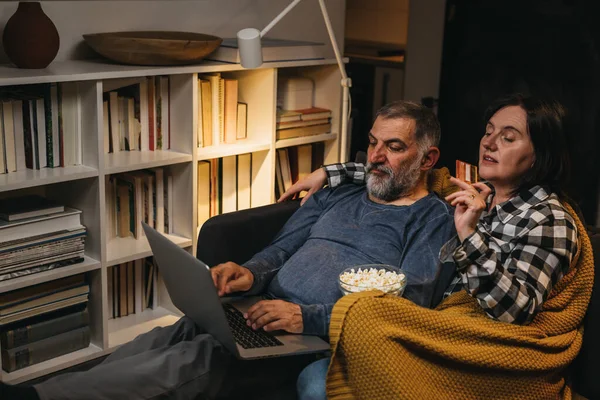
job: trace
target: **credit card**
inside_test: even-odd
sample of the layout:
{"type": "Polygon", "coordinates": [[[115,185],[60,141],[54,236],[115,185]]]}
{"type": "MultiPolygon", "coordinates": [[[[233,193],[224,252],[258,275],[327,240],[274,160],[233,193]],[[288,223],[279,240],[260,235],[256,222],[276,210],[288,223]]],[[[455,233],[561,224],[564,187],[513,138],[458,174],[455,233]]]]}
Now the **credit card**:
{"type": "Polygon", "coordinates": [[[456,170],[455,174],[456,178],[469,183],[475,183],[479,181],[478,168],[477,166],[468,163],[460,160],[456,160],[456,170]]]}

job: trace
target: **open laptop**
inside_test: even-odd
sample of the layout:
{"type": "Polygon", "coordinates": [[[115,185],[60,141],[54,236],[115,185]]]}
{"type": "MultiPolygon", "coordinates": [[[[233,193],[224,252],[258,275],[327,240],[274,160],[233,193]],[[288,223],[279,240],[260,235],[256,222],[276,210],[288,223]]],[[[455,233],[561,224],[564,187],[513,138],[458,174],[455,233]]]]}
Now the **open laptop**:
{"type": "Polygon", "coordinates": [[[261,298],[256,296],[243,298],[220,298],[214,285],[208,266],[144,223],[143,227],[166,287],[174,305],[199,326],[216,339],[233,354],[242,359],[249,359],[321,352],[331,348],[327,342],[316,336],[290,334],[286,332],[274,333],[261,330],[255,331],[246,325],[243,313],[261,298]]]}

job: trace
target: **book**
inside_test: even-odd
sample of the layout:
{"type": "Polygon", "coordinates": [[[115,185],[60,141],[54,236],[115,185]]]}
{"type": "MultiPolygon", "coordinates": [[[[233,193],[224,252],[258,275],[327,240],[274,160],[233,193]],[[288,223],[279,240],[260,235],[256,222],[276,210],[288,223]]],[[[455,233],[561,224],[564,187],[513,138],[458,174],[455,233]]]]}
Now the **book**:
{"type": "Polygon", "coordinates": [[[223,135],[224,139],[224,143],[230,144],[236,142],[238,133],[237,125],[238,115],[237,117],[238,105],[238,81],[234,79],[224,79],[224,107],[223,111],[224,119],[224,131],[223,135]]]}
{"type": "Polygon", "coordinates": [[[327,118],[331,117],[331,112],[330,110],[318,107],[313,107],[305,109],[292,110],[300,114],[300,119],[304,121],[315,120],[327,118]]]}
{"type": "Polygon", "coordinates": [[[329,122],[328,124],[324,124],[302,127],[293,128],[285,129],[280,129],[276,131],[276,136],[277,140],[287,139],[296,137],[309,136],[328,133],[331,131],[331,125],[329,122]]]}
{"type": "Polygon", "coordinates": [[[81,274],[47,282],[0,294],[0,308],[5,308],[10,306],[16,304],[62,290],[79,286],[85,283],[85,276],[81,274]]]}
{"type": "Polygon", "coordinates": [[[89,326],[84,326],[67,332],[11,349],[2,349],[1,353],[2,361],[2,368],[7,372],[11,372],[78,350],[88,347],[90,342],[90,331],[89,326]]]}
{"type": "MultiPolygon", "coordinates": [[[[288,61],[297,60],[324,59],[324,43],[265,38],[261,38],[261,44],[262,48],[263,62],[288,61]]],[[[230,63],[241,63],[238,46],[236,38],[225,38],[218,49],[205,58],[208,60],[230,63]]]]}
{"type": "Polygon", "coordinates": [[[32,299],[5,306],[0,309],[0,316],[2,317],[43,306],[89,293],[89,285],[85,284],[81,284],[81,285],[49,293],[43,296],[32,298],[32,299]]]}
{"type": "Polygon", "coordinates": [[[208,161],[198,161],[197,184],[198,191],[197,196],[197,208],[198,226],[202,226],[203,223],[210,218],[210,191],[211,173],[210,169],[211,165],[208,161]]]}
{"type": "Polygon", "coordinates": [[[284,110],[279,109],[277,110],[276,121],[278,123],[291,122],[296,121],[300,121],[301,119],[301,113],[297,112],[298,111],[284,110]]]}
{"type": "Polygon", "coordinates": [[[63,212],[24,219],[11,222],[0,220],[0,243],[4,244],[8,242],[36,236],[54,232],[60,232],[72,229],[79,229],[84,227],[81,224],[81,211],[67,207],[63,212]]]}
{"type": "Polygon", "coordinates": [[[245,154],[241,154],[237,156],[237,210],[243,210],[251,207],[251,198],[252,176],[252,153],[247,153],[245,154]]]}
{"type": "Polygon", "coordinates": [[[6,326],[0,334],[0,343],[3,349],[10,349],[70,331],[85,326],[89,324],[89,313],[86,304],[83,303],[78,305],[59,310],[28,319],[6,326]]]}
{"type": "Polygon", "coordinates": [[[329,123],[329,118],[322,118],[324,119],[304,120],[285,122],[280,122],[276,123],[276,130],[283,129],[294,128],[299,127],[317,125],[325,124],[329,123]]]}
{"type": "Polygon", "coordinates": [[[236,139],[238,140],[247,138],[247,129],[248,107],[247,103],[238,102],[237,107],[237,130],[236,139]]]}
{"type": "Polygon", "coordinates": [[[64,212],[64,206],[52,200],[36,195],[29,195],[27,196],[14,197],[0,200],[0,218],[6,221],[15,221],[40,216],[64,212]]]}
{"type": "Polygon", "coordinates": [[[3,326],[13,322],[24,320],[24,319],[39,315],[71,306],[82,303],[86,303],[88,300],[88,292],[80,295],[60,300],[24,310],[0,317],[0,326],[3,326]]]}
{"type": "Polygon", "coordinates": [[[203,147],[207,147],[213,145],[213,110],[211,82],[209,80],[199,79],[200,83],[201,90],[202,124],[202,143],[203,147]]]}

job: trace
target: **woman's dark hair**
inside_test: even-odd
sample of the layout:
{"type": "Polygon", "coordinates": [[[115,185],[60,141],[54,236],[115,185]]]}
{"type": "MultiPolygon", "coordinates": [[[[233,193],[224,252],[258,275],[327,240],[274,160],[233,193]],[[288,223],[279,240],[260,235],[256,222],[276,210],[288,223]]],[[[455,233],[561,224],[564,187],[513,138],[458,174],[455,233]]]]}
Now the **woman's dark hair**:
{"type": "Polygon", "coordinates": [[[547,100],[519,94],[514,94],[501,98],[492,103],[485,112],[485,123],[487,123],[494,114],[501,109],[508,106],[520,106],[527,114],[527,128],[535,153],[535,162],[523,177],[514,194],[537,185],[545,186],[560,196],[568,199],[564,189],[568,183],[570,172],[570,162],[565,135],[563,128],[563,120],[565,116],[565,110],[561,104],[554,100],[547,100]]]}

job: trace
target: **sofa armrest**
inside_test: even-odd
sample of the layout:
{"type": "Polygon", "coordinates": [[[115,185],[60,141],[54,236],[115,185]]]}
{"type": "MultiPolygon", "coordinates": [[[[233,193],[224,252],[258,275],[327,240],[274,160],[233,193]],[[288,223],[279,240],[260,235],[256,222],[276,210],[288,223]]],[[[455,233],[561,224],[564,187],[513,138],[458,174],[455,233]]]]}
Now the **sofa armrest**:
{"type": "Polygon", "coordinates": [[[248,260],[255,254],[267,246],[274,238],[289,218],[300,206],[300,200],[290,201],[223,214],[212,217],[203,224],[198,236],[196,257],[211,267],[224,262],[231,261],[241,264],[248,260]]]}
{"type": "Polygon", "coordinates": [[[584,396],[589,399],[596,399],[600,398],[600,381],[598,378],[598,369],[600,365],[600,322],[600,288],[599,290],[600,272],[599,264],[600,256],[600,233],[596,232],[588,232],[593,249],[595,267],[594,278],[595,278],[590,301],[584,322],[584,334],[582,347],[572,366],[571,374],[573,382],[573,389],[579,394],[584,396]]]}

